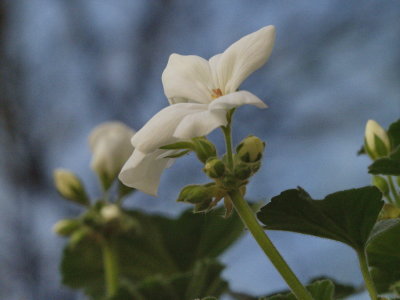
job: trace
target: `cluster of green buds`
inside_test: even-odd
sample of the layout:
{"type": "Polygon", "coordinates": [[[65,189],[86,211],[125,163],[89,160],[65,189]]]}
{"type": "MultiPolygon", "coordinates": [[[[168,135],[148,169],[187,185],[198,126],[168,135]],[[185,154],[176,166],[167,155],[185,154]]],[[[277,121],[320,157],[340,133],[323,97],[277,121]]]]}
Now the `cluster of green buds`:
{"type": "Polygon", "coordinates": [[[206,212],[213,208],[223,198],[226,209],[226,216],[230,215],[233,207],[228,193],[237,188],[244,196],[249,178],[259,170],[263,153],[266,144],[256,136],[249,136],[242,140],[236,148],[236,152],[233,156],[233,162],[230,164],[226,155],[221,158],[217,156],[216,148],[209,140],[204,137],[195,138],[190,140],[169,145],[162,147],[162,149],[181,151],[171,157],[179,157],[191,151],[195,152],[200,161],[204,163],[203,172],[214,181],[201,185],[189,185],[183,188],[178,197],[177,201],[182,202],[190,203],[194,205],[194,212],[206,212]]]}
{"type": "Polygon", "coordinates": [[[372,160],[376,160],[376,159],[388,156],[392,150],[390,139],[386,130],[379,125],[376,121],[372,120],[368,120],[365,130],[364,148],[365,152],[369,155],[372,160]]]}
{"type": "Polygon", "coordinates": [[[80,216],[76,218],[61,220],[54,225],[53,230],[58,235],[70,238],[69,244],[72,248],[81,241],[85,239],[100,243],[104,239],[116,237],[120,235],[132,234],[133,235],[139,232],[139,226],[135,219],[117,205],[104,202],[105,201],[99,201],[87,210],[80,216]]]}

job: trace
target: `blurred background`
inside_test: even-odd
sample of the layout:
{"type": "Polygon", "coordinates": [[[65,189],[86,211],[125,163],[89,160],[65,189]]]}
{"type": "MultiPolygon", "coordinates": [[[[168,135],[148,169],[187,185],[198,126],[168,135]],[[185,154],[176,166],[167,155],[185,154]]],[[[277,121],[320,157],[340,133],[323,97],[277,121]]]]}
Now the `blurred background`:
{"type": "MultiPolygon", "coordinates": [[[[254,92],[270,106],[266,111],[252,107],[241,107],[235,115],[234,139],[236,143],[249,134],[255,134],[268,142],[263,166],[248,188],[248,199],[265,202],[285,189],[302,186],[315,198],[322,198],[328,193],[369,184],[370,178],[367,172],[368,158],[355,156],[363,141],[364,126],[368,119],[374,119],[385,127],[400,117],[400,1],[373,1],[205,0],[201,1],[165,0],[2,0],[0,6],[0,228],[0,299],[17,300],[46,299],[85,299],[80,294],[61,286],[58,267],[62,247],[65,241],[53,234],[50,227],[61,218],[74,216],[80,211],[73,205],[61,200],[53,188],[52,173],[54,168],[61,167],[71,169],[83,178],[93,196],[99,195],[97,180],[89,169],[90,154],[87,143],[87,137],[91,129],[103,121],[120,120],[137,130],[154,114],[167,105],[160,78],[170,53],[195,54],[207,58],[222,51],[237,39],[266,25],[274,24],[277,29],[277,39],[270,61],[243,84],[241,88],[254,92]]],[[[289,233],[271,232],[271,237],[300,278],[305,281],[315,276],[328,275],[344,283],[362,284],[354,252],[349,247],[330,241],[289,233]]],[[[228,266],[224,274],[236,291],[264,294],[283,289],[285,285],[250,237],[245,237],[222,258],[228,266]]],[[[132,207],[173,216],[188,206],[174,202],[180,188],[187,184],[206,182],[200,170],[201,166],[192,155],[179,160],[163,174],[158,199],[136,192],[126,203],[132,207]]],[[[215,142],[223,139],[220,132],[210,135],[215,142]]],[[[368,299],[362,295],[351,299],[368,299]]]]}

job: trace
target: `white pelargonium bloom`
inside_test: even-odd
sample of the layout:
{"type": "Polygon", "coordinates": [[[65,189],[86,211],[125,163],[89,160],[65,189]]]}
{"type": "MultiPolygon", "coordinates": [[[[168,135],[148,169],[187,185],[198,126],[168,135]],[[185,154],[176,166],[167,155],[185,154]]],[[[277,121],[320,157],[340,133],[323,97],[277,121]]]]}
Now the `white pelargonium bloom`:
{"type": "Polygon", "coordinates": [[[133,147],[130,140],[135,133],[131,128],[120,122],[106,122],[99,125],[93,129],[89,136],[89,145],[93,154],[91,162],[91,169],[95,172],[102,178],[106,178],[111,181],[116,178],[122,167],[133,151],[133,147]]]}
{"type": "Polygon", "coordinates": [[[162,171],[174,161],[164,157],[169,155],[170,151],[160,150],[159,147],[182,140],[206,135],[216,128],[227,125],[226,113],[231,109],[246,104],[250,104],[262,108],[268,107],[258,97],[247,91],[238,91],[240,84],[253,72],[260,68],[268,59],[272,51],[275,37],[275,26],[267,26],[242,38],[230,46],[222,53],[214,56],[208,60],[192,55],[185,56],[177,54],[172,54],[162,75],[162,80],[165,93],[171,105],[163,109],[150,119],[141,130],[136,133],[132,140],[135,151],[123,167],[119,177],[122,182],[128,186],[133,187],[151,195],[156,195],[162,171]]]}

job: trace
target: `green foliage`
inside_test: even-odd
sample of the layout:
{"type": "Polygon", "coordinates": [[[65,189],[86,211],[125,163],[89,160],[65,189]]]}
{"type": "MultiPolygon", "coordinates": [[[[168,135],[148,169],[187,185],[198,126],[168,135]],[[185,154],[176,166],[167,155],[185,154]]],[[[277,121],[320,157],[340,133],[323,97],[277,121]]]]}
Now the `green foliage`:
{"type": "Polygon", "coordinates": [[[384,220],[377,223],[372,233],[367,245],[367,253],[369,265],[373,267],[371,273],[377,289],[379,293],[385,293],[391,291],[396,282],[400,281],[400,253],[399,248],[400,226],[400,219],[394,219],[384,220]]]}
{"type": "Polygon", "coordinates": [[[376,221],[383,204],[381,192],[375,187],[369,186],[362,188],[347,190],[331,194],[326,197],[322,200],[314,200],[301,188],[284,191],[279,195],[275,197],[257,213],[258,219],[265,224],[267,229],[292,231],[340,241],[352,247],[358,251],[364,249],[365,244],[376,221]]]}
{"type": "MultiPolygon", "coordinates": [[[[329,280],[319,280],[321,281],[316,281],[311,284],[306,286],[307,289],[310,293],[313,296],[314,300],[334,300],[334,287],[335,289],[333,282],[329,280]]],[[[287,293],[289,294],[281,294],[265,297],[259,299],[261,300],[297,300],[297,298],[291,293],[287,293]]]]}
{"type": "MultiPolygon", "coordinates": [[[[155,275],[137,283],[123,286],[111,300],[170,300],[193,299],[207,295],[220,295],[226,290],[228,285],[226,281],[222,280],[220,275],[224,267],[214,260],[207,260],[198,261],[193,269],[188,272],[178,273],[171,276],[155,275]]],[[[216,299],[211,297],[207,297],[201,300],[208,299],[216,299]]]]}
{"type": "MultiPolygon", "coordinates": [[[[227,219],[222,218],[223,211],[219,209],[205,215],[194,215],[189,211],[184,212],[179,218],[175,219],[154,215],[147,215],[143,213],[131,211],[124,211],[126,215],[131,216],[139,226],[136,234],[127,234],[122,233],[112,239],[112,243],[118,257],[120,278],[121,282],[127,282],[131,285],[137,286],[155,278],[162,278],[162,282],[174,282],[174,286],[179,282],[189,282],[175,278],[186,278],[187,274],[204,274],[201,272],[210,272],[215,275],[223,268],[215,263],[205,262],[209,259],[215,258],[230,246],[241,235],[243,228],[237,215],[227,219]],[[201,271],[204,267],[207,271],[201,271]]],[[[82,237],[72,245],[67,246],[64,250],[61,266],[62,278],[64,284],[77,289],[82,289],[93,299],[100,299],[104,293],[104,273],[99,236],[92,231],[82,237]]],[[[221,287],[223,282],[214,278],[216,286],[221,287]]],[[[211,294],[207,293],[200,297],[211,295],[220,296],[215,293],[211,294]]],[[[198,287],[197,290],[203,291],[203,287],[198,287]]],[[[196,282],[201,283],[198,277],[196,282]]]]}
{"type": "Polygon", "coordinates": [[[391,140],[392,148],[395,149],[400,146],[400,119],[395,122],[394,122],[389,126],[388,133],[390,140],[391,140]]]}
{"type": "Polygon", "coordinates": [[[382,158],[375,161],[369,166],[369,173],[374,174],[393,175],[400,176],[400,119],[390,125],[388,130],[388,134],[391,141],[391,145],[393,150],[388,157],[382,158]]]}

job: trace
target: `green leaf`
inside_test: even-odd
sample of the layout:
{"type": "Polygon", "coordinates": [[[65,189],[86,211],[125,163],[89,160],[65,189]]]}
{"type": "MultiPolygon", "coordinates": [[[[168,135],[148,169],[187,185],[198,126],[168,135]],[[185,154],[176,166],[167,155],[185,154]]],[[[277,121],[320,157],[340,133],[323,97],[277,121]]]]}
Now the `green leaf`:
{"type": "Polygon", "coordinates": [[[224,268],[222,265],[214,260],[204,260],[196,263],[195,268],[189,272],[175,274],[169,277],[161,275],[150,277],[133,285],[126,285],[118,291],[116,295],[109,300],[172,300],[191,299],[207,297],[203,299],[216,299],[206,296],[210,294],[220,296],[227,288],[227,282],[221,279],[221,273],[224,268]]]}
{"type": "Polygon", "coordinates": [[[377,289],[379,293],[384,293],[391,290],[391,286],[400,280],[400,250],[399,246],[400,228],[400,219],[390,219],[381,221],[376,224],[366,247],[369,266],[372,267],[372,275],[377,289]]]}
{"type": "Polygon", "coordinates": [[[340,241],[352,247],[358,251],[363,249],[380,211],[383,205],[382,196],[381,192],[375,187],[368,186],[362,188],[347,190],[334,193],[329,195],[323,200],[314,200],[301,188],[284,191],[279,195],[275,197],[257,213],[258,219],[265,224],[267,229],[290,231],[322,237],[340,241]]]}
{"type": "MultiPolygon", "coordinates": [[[[307,289],[315,300],[334,300],[334,284],[329,280],[320,280],[306,286],[307,289]]],[[[280,294],[267,297],[260,298],[260,300],[297,300],[297,298],[291,293],[287,293],[289,294],[280,294]]]]}
{"type": "MultiPolygon", "coordinates": [[[[184,212],[181,216],[176,219],[155,215],[147,215],[143,213],[132,211],[124,211],[127,216],[131,215],[139,227],[139,235],[121,235],[113,239],[119,260],[120,274],[120,280],[134,283],[156,276],[166,277],[193,271],[199,261],[208,258],[214,258],[218,256],[236,241],[243,231],[242,223],[238,217],[234,216],[228,219],[222,219],[223,209],[218,209],[206,215],[195,215],[188,211],[184,212]]],[[[64,251],[61,265],[62,279],[64,284],[76,289],[83,289],[89,295],[94,298],[104,295],[104,272],[102,262],[102,252],[99,244],[93,234],[81,239],[71,247],[66,247],[64,251]]]]}
{"type": "Polygon", "coordinates": [[[393,149],[399,146],[400,146],[400,119],[390,125],[388,130],[388,134],[391,140],[392,146],[393,149]]]}
{"type": "Polygon", "coordinates": [[[400,174],[400,160],[391,158],[383,158],[375,161],[369,166],[368,171],[369,173],[373,174],[394,175],[399,176],[400,174]]]}
{"type": "MultiPolygon", "coordinates": [[[[311,279],[308,285],[306,286],[311,286],[316,283],[318,282],[322,282],[327,281],[332,282],[334,286],[334,299],[343,299],[346,297],[359,293],[363,291],[363,287],[353,287],[355,286],[339,283],[334,279],[327,277],[316,277],[318,278],[311,279]]],[[[256,298],[246,295],[237,294],[233,293],[236,300],[256,300],[256,298]]],[[[278,296],[282,297],[282,295],[286,295],[286,296],[291,294],[289,290],[284,290],[286,291],[281,291],[277,293],[272,294],[265,297],[264,298],[268,299],[273,296],[278,296]]]]}

